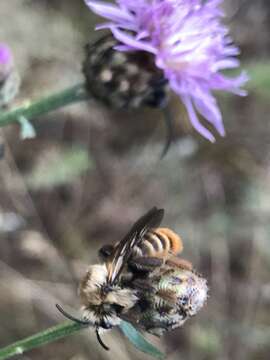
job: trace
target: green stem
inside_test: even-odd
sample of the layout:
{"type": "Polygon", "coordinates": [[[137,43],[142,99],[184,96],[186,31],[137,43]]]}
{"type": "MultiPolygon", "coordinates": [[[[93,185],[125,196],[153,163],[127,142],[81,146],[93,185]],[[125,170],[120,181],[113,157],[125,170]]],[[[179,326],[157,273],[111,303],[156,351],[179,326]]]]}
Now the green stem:
{"type": "Polygon", "coordinates": [[[19,118],[23,117],[29,120],[33,118],[59,108],[67,105],[73,103],[89,99],[89,94],[88,94],[84,84],[77,84],[77,85],[36,101],[35,102],[31,102],[22,106],[3,113],[0,112],[0,127],[2,127],[12,123],[17,122],[19,118]]]}
{"type": "Polygon", "coordinates": [[[38,333],[34,335],[21,340],[14,343],[1,349],[0,350],[0,360],[8,359],[13,356],[22,354],[27,351],[41,346],[72,334],[88,326],[68,321],[56,326],[50,328],[44,331],[38,333]]]}

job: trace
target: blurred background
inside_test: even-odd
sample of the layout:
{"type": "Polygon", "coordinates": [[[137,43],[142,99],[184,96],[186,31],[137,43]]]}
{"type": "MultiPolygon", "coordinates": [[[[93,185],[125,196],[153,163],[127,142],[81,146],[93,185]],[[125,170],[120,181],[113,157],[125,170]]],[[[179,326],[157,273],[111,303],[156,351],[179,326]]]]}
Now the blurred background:
{"type": "MultiPolygon", "coordinates": [[[[213,145],[200,137],[191,129],[184,110],[176,97],[172,97],[170,105],[174,120],[175,132],[174,144],[164,159],[159,160],[164,144],[166,131],[163,116],[159,110],[113,111],[94,101],[73,105],[40,117],[33,122],[38,137],[22,141],[18,125],[1,128],[1,142],[5,144],[5,155],[0,164],[0,347],[64,321],[54,305],[57,301],[75,314],[79,314],[78,283],[88,264],[97,262],[97,249],[103,244],[117,241],[127,232],[134,221],[153,206],[164,207],[166,212],[163,224],[172,228],[182,236],[185,248],[183,255],[209,280],[210,296],[206,307],[182,327],[160,339],[149,336],[150,340],[167,353],[167,358],[191,360],[204,359],[235,360],[269,359],[270,343],[270,248],[269,244],[270,222],[270,5],[268,0],[225,0],[224,5],[233,37],[242,50],[241,63],[250,73],[251,79],[248,85],[249,97],[243,98],[220,95],[219,102],[223,113],[227,136],[213,145]]],[[[9,0],[0,4],[0,41],[10,44],[22,81],[21,90],[13,105],[51,93],[83,81],[81,65],[84,55],[84,45],[103,35],[93,30],[98,19],[88,10],[82,1],[62,0],[9,0]]],[[[104,340],[111,349],[108,353],[100,347],[93,332],[86,330],[72,336],[25,354],[22,359],[143,359],[149,357],[135,350],[123,336],[115,329],[104,336],[104,340]]]]}

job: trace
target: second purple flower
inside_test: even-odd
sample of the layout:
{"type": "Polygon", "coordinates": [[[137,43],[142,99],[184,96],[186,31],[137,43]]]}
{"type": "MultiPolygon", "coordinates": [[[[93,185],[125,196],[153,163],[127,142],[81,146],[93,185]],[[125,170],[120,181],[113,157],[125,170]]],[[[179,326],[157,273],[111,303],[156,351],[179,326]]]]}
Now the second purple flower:
{"type": "Polygon", "coordinates": [[[238,48],[233,45],[226,26],[222,24],[223,13],[220,7],[221,0],[124,0],[117,0],[115,5],[109,3],[84,0],[90,9],[97,14],[110,21],[101,25],[97,29],[109,28],[120,44],[116,49],[120,51],[145,51],[153,54],[156,66],[161,69],[168,80],[172,90],[179,95],[187,110],[191,123],[196,130],[207,139],[214,143],[215,138],[208,128],[200,122],[200,116],[206,119],[218,132],[221,136],[225,135],[222,117],[217,102],[211,91],[218,90],[230,92],[240,95],[247,94],[241,87],[248,79],[246,73],[241,73],[238,77],[232,78],[226,77],[221,71],[238,67],[240,62],[235,58],[239,53],[238,48]]]}

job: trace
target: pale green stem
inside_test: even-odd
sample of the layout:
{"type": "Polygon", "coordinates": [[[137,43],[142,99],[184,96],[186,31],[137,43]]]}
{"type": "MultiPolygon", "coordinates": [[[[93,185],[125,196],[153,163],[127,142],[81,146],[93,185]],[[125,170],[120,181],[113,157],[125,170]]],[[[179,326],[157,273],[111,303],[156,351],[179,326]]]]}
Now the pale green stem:
{"type": "Polygon", "coordinates": [[[36,101],[30,102],[18,107],[5,112],[0,112],[0,127],[2,127],[12,123],[16,123],[21,117],[25,118],[29,120],[33,119],[38,116],[49,112],[57,109],[64,106],[77,102],[89,99],[90,97],[86,89],[85,88],[85,84],[77,84],[77,85],[54,94],[47,97],[42,98],[36,101]]]}
{"type": "Polygon", "coordinates": [[[13,356],[22,354],[27,351],[41,346],[72,334],[78,331],[87,327],[88,326],[74,322],[68,321],[56,326],[55,326],[31,336],[0,349],[0,360],[8,359],[13,356]]]}

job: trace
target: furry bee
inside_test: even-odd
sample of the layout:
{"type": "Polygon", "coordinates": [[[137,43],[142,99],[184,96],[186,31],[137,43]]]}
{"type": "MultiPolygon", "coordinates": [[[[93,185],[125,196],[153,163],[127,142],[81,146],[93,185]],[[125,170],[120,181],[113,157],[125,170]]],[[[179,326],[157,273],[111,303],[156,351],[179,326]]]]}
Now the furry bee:
{"type": "Polygon", "coordinates": [[[99,329],[109,329],[120,324],[122,319],[129,321],[139,328],[150,333],[160,336],[165,332],[181,326],[188,318],[196,314],[206,301],[207,295],[207,281],[194,271],[191,263],[178,257],[183,248],[181,238],[171,230],[166,228],[158,228],[164,215],[164,210],[154,207],[137,221],[125,237],[115,245],[107,245],[102,247],[99,252],[104,263],[89,266],[87,272],[81,281],[79,288],[83,314],[81,320],[72,317],[58,306],[59,310],[70,319],[95,327],[98,340],[104,348],[109,349],[101,340],[99,334],[99,329]]]}

